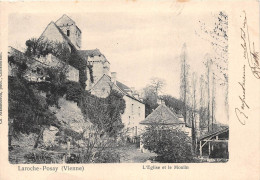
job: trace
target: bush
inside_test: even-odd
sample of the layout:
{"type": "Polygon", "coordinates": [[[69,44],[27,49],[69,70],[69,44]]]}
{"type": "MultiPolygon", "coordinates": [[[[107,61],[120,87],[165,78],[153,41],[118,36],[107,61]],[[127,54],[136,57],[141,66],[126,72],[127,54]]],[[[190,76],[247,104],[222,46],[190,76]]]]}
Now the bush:
{"type": "Polygon", "coordinates": [[[62,157],[61,153],[60,155],[55,155],[55,154],[43,151],[39,151],[41,152],[31,152],[27,154],[24,156],[27,161],[27,163],[36,164],[43,164],[60,163],[62,161],[62,157]]]}
{"type": "Polygon", "coordinates": [[[217,143],[214,147],[214,149],[211,153],[209,157],[212,158],[223,158],[228,159],[229,157],[228,148],[228,144],[220,143],[218,145],[217,143]]]}
{"type": "Polygon", "coordinates": [[[115,163],[120,162],[120,158],[119,153],[117,153],[113,151],[113,152],[110,150],[104,150],[106,151],[101,151],[95,154],[93,161],[93,163],[115,163]]]}
{"type": "Polygon", "coordinates": [[[185,133],[177,129],[172,129],[168,127],[162,126],[149,126],[146,130],[142,135],[142,143],[144,144],[144,148],[145,148],[157,154],[158,155],[157,159],[161,162],[168,162],[166,163],[176,162],[180,163],[187,162],[191,162],[193,159],[192,149],[191,142],[191,138],[186,135],[185,133]]]}
{"type": "Polygon", "coordinates": [[[20,79],[16,77],[9,77],[8,82],[9,80],[8,91],[9,115],[9,119],[13,119],[13,128],[15,132],[20,132],[29,134],[31,132],[38,133],[43,125],[47,125],[47,126],[51,125],[58,126],[58,122],[56,117],[50,112],[45,103],[43,103],[42,99],[35,90],[32,86],[30,86],[29,82],[24,79],[20,79]]]}

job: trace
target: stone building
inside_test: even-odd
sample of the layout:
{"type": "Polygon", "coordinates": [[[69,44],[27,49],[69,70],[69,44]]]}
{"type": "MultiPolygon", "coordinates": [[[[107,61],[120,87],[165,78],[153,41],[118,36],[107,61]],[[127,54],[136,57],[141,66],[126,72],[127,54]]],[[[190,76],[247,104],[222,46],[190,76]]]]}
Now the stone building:
{"type": "Polygon", "coordinates": [[[177,129],[181,130],[191,137],[191,128],[186,126],[184,120],[182,116],[179,116],[169,108],[163,103],[162,103],[150,114],[142,121],[139,123],[143,126],[142,130],[146,129],[145,128],[145,126],[152,125],[157,125],[170,127],[173,129],[177,129]]]}
{"type": "Polygon", "coordinates": [[[65,14],[55,22],[50,22],[40,37],[40,39],[63,43],[68,45],[69,49],[74,53],[77,53],[82,60],[86,61],[88,65],[92,66],[93,83],[92,81],[91,81],[89,68],[87,66],[85,72],[87,77],[86,86],[85,90],[89,90],[104,74],[110,76],[110,64],[106,57],[101,53],[99,49],[89,50],[82,50],[81,47],[82,37],[82,33],[78,26],[77,27],[76,22],[66,15],[65,14]]]}
{"type": "MultiPolygon", "coordinates": [[[[169,128],[170,129],[176,129],[180,130],[184,132],[190,137],[191,137],[191,128],[186,126],[184,120],[182,116],[179,116],[169,108],[163,103],[162,103],[150,114],[142,121],[141,120],[140,125],[141,133],[144,132],[145,132],[146,127],[152,125],[160,126],[169,128]]],[[[142,139],[141,137],[140,144],[140,148],[143,152],[144,151],[146,150],[143,148],[142,139]]]]}
{"type": "Polygon", "coordinates": [[[86,71],[87,73],[86,90],[90,90],[92,87],[104,74],[108,76],[111,76],[110,69],[110,64],[108,60],[106,58],[100,51],[99,49],[96,49],[92,50],[79,50],[78,52],[82,58],[86,59],[87,63],[92,66],[93,76],[93,83],[90,79],[90,76],[89,71],[86,71]]]}
{"type": "Polygon", "coordinates": [[[125,125],[127,131],[129,136],[132,137],[139,135],[139,122],[145,119],[145,106],[139,98],[138,94],[131,88],[116,80],[116,73],[110,73],[110,62],[106,59],[105,55],[101,53],[99,49],[87,50],[81,50],[81,43],[82,33],[81,31],[73,20],[66,15],[64,15],[55,22],[50,22],[42,34],[40,39],[48,39],[46,40],[67,44],[71,51],[78,54],[80,58],[87,62],[88,66],[92,66],[92,74],[93,78],[91,82],[90,70],[87,66],[85,71],[87,78],[86,85],[85,89],[90,91],[94,95],[98,97],[107,97],[111,89],[111,87],[124,95],[124,97],[126,104],[126,108],[124,114],[122,114],[122,120],[125,125]]]}
{"type": "Polygon", "coordinates": [[[125,110],[121,117],[122,119],[122,123],[125,125],[126,135],[132,139],[135,137],[140,135],[140,122],[145,119],[145,105],[138,97],[137,93],[124,84],[118,81],[116,77],[116,73],[112,72],[111,78],[105,74],[100,78],[98,82],[94,85],[90,91],[95,96],[104,98],[108,96],[111,90],[112,89],[117,91],[123,95],[123,99],[125,100],[126,106],[125,110]]]}
{"type": "Polygon", "coordinates": [[[66,72],[66,76],[68,80],[79,82],[79,70],[67,64],[67,65],[52,55],[50,54],[45,57],[36,58],[28,57],[25,54],[14,48],[9,46],[8,49],[8,56],[9,60],[8,67],[8,76],[16,76],[18,71],[17,63],[26,63],[27,69],[26,67],[26,71],[23,76],[23,77],[29,81],[38,81],[36,82],[45,81],[47,76],[47,75],[44,70],[44,68],[53,67],[65,67],[67,68],[66,72]]]}

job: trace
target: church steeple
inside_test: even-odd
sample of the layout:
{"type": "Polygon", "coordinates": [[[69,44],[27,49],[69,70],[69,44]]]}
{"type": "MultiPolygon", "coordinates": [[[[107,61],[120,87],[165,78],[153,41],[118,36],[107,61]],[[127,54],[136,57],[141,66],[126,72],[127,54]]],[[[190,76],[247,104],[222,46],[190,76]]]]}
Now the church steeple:
{"type": "Polygon", "coordinates": [[[65,14],[62,17],[57,20],[55,24],[60,28],[63,32],[70,40],[77,49],[81,49],[81,31],[77,26],[75,22],[69,17],[65,14]]]}

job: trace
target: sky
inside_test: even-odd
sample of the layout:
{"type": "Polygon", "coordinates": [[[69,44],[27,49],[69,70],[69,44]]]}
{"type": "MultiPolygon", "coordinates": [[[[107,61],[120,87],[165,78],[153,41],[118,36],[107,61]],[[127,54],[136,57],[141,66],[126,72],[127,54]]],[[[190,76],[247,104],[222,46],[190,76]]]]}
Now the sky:
{"type": "MultiPolygon", "coordinates": [[[[179,98],[179,93],[180,55],[183,44],[186,43],[187,47],[187,53],[190,59],[191,64],[197,65],[200,61],[204,59],[205,54],[205,50],[208,46],[206,42],[200,38],[195,33],[195,27],[198,26],[198,22],[203,17],[192,17],[189,15],[176,15],[172,13],[124,13],[117,12],[115,13],[97,13],[75,14],[66,14],[74,20],[82,32],[82,49],[93,49],[98,48],[106,57],[110,63],[111,67],[111,72],[117,72],[118,79],[124,82],[130,87],[134,87],[139,90],[147,85],[152,77],[158,77],[166,80],[166,85],[163,92],[169,94],[179,98]],[[203,42],[206,46],[200,46],[203,42]]],[[[39,37],[47,25],[52,21],[56,21],[63,14],[12,14],[9,18],[9,45],[24,51],[26,40],[32,37],[39,37]]]]}
{"type": "MultiPolygon", "coordinates": [[[[192,70],[200,74],[206,70],[202,63],[206,54],[212,52],[209,42],[202,39],[194,32],[199,32],[199,20],[210,24],[212,15],[211,13],[186,13],[183,11],[180,13],[165,11],[149,11],[141,12],[137,12],[101,12],[79,13],[67,13],[68,16],[75,21],[77,26],[81,29],[82,35],[82,50],[98,48],[106,57],[110,64],[110,68],[111,72],[117,72],[117,78],[130,87],[134,87],[139,90],[145,87],[149,82],[151,78],[156,77],[164,79],[166,83],[163,93],[179,98],[180,80],[180,54],[184,43],[186,43],[187,49],[188,61],[192,70]]],[[[9,31],[9,45],[14,47],[22,51],[25,49],[25,41],[33,37],[39,37],[49,23],[60,18],[64,14],[43,14],[39,13],[29,14],[24,13],[20,14],[10,14],[8,27],[9,31]]]]}

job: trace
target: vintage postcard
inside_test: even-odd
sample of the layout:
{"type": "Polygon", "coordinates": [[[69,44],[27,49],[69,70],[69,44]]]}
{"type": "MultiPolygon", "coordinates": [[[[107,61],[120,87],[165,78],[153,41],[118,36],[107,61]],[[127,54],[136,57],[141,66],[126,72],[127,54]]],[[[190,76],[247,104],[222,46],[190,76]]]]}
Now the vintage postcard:
{"type": "Polygon", "coordinates": [[[128,1],[110,1],[0,2],[0,45],[1,79],[0,160],[0,179],[6,180],[13,179],[99,179],[221,179],[256,180],[260,178],[260,70],[259,51],[260,39],[259,32],[260,22],[259,1],[158,1],[128,1]]]}

